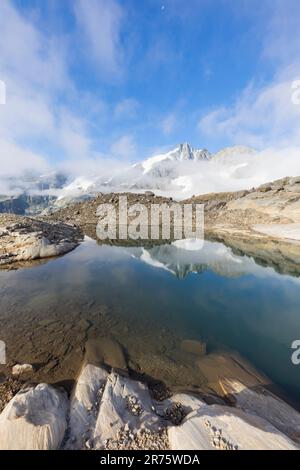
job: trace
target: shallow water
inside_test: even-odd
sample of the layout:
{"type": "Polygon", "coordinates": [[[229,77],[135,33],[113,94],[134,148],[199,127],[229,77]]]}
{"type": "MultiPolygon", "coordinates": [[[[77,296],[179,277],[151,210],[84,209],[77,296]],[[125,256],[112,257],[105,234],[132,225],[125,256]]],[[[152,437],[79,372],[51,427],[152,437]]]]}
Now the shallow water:
{"type": "Polygon", "coordinates": [[[300,337],[300,279],[278,274],[271,268],[258,266],[251,258],[234,255],[230,249],[219,243],[205,242],[204,247],[198,250],[196,246],[185,243],[147,247],[112,247],[87,240],[75,250],[63,257],[23,269],[0,272],[0,309],[1,331],[0,338],[6,342],[8,364],[30,362],[37,366],[36,380],[58,381],[74,379],[81,364],[87,339],[102,336],[112,337],[121,343],[126,350],[131,367],[173,385],[184,386],[202,386],[204,379],[190,355],[182,351],[180,343],[185,339],[194,339],[207,342],[208,352],[225,349],[236,350],[266,374],[292,398],[300,402],[300,366],[293,365],[291,343],[300,337]]]}

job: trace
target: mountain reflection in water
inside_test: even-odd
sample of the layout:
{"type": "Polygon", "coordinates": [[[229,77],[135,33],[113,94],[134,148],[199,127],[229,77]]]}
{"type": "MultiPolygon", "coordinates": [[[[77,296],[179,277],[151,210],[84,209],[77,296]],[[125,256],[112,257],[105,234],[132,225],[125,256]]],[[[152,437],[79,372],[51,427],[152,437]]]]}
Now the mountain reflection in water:
{"type": "Polygon", "coordinates": [[[55,381],[73,379],[81,363],[87,339],[99,336],[113,336],[126,350],[132,367],[174,385],[201,385],[201,376],[189,357],[182,352],[180,346],[184,339],[206,341],[208,353],[218,350],[236,350],[279,385],[292,397],[300,400],[300,368],[291,363],[291,343],[300,337],[300,279],[275,272],[273,268],[260,266],[250,257],[237,255],[223,244],[206,241],[202,249],[188,240],[163,245],[134,247],[99,245],[91,239],[87,240],[71,253],[31,268],[0,272],[0,299],[1,339],[6,342],[9,363],[26,362],[38,364],[37,380],[55,381]]]}

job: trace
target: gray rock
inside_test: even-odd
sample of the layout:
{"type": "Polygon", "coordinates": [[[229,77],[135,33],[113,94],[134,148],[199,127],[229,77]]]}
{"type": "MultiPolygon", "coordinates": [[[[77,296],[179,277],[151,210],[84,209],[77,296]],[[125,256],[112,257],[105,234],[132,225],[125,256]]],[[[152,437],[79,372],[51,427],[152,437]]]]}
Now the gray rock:
{"type": "Polygon", "coordinates": [[[52,257],[62,255],[74,249],[82,238],[79,230],[69,225],[61,223],[49,223],[42,221],[14,215],[0,214],[0,265],[6,265],[12,263],[52,257]]]}
{"type": "Polygon", "coordinates": [[[300,443],[300,415],[296,410],[279,398],[272,394],[262,387],[255,390],[245,386],[243,383],[235,379],[223,378],[221,382],[224,390],[227,394],[233,396],[235,400],[235,406],[256,414],[268,421],[280,431],[299,443],[300,443]]]}
{"type": "Polygon", "coordinates": [[[112,372],[109,376],[105,387],[93,437],[96,448],[104,448],[107,440],[117,440],[119,434],[126,426],[134,432],[144,429],[157,432],[163,424],[163,420],[152,411],[153,403],[147,387],[141,383],[121,376],[112,372]],[[138,408],[138,412],[133,411],[129,405],[128,407],[128,402],[133,403],[133,397],[136,397],[136,402],[138,408]]]}
{"type": "Polygon", "coordinates": [[[180,426],[173,426],[168,429],[168,435],[171,449],[176,450],[214,450],[218,449],[227,450],[233,450],[237,449],[246,450],[278,450],[299,449],[296,444],[267,421],[259,417],[235,408],[219,405],[208,405],[199,400],[197,409],[189,414],[180,426]]]}
{"type": "Polygon", "coordinates": [[[88,364],[83,367],[78,379],[76,386],[71,397],[69,427],[69,436],[65,448],[68,449],[84,449],[85,445],[88,440],[87,437],[96,424],[97,415],[100,404],[102,392],[107,379],[108,373],[102,368],[88,364]]]}
{"type": "Polygon", "coordinates": [[[65,393],[60,391],[49,385],[42,384],[20,391],[8,404],[0,415],[0,450],[50,450],[57,449],[61,446],[67,426],[67,417],[68,401],[65,393]]]}

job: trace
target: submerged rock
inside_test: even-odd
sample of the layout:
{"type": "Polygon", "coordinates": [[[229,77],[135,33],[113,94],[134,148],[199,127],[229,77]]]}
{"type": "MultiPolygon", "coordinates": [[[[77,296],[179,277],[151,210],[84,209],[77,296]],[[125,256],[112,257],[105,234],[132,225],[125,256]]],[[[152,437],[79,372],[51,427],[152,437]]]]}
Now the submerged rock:
{"type": "Polygon", "coordinates": [[[86,362],[91,363],[97,365],[105,365],[117,369],[125,371],[127,370],[127,364],[124,352],[122,347],[117,341],[112,338],[102,337],[98,337],[98,338],[87,341],[85,348],[86,362]]]}
{"type": "MultiPolygon", "coordinates": [[[[269,379],[258,371],[246,360],[237,353],[233,353],[215,352],[200,358],[196,361],[197,366],[207,382],[208,391],[215,393],[219,396],[224,397],[229,394],[224,390],[222,381],[224,377],[229,378],[234,378],[239,380],[249,388],[254,388],[260,386],[264,386],[271,383],[269,379]]],[[[232,400],[234,403],[234,396],[232,400]]]]}
{"type": "Polygon", "coordinates": [[[52,450],[60,447],[64,437],[67,426],[67,419],[68,401],[65,393],[47,384],[41,384],[21,391],[7,404],[0,416],[0,449],[5,450],[52,450]]]}
{"type": "Polygon", "coordinates": [[[195,340],[183,340],[181,344],[181,349],[186,352],[199,356],[205,355],[206,353],[206,343],[195,340]]]}
{"type": "Polygon", "coordinates": [[[34,371],[34,369],[32,365],[30,364],[16,364],[12,369],[12,375],[14,376],[29,375],[33,373],[34,371]]]}

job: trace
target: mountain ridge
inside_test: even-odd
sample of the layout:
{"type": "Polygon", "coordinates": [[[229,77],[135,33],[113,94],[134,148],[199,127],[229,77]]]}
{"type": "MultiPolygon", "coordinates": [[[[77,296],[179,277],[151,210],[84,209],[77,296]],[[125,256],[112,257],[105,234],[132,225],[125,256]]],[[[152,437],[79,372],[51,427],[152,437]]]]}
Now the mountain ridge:
{"type": "MultiPolygon", "coordinates": [[[[247,161],[256,153],[253,149],[243,146],[228,147],[216,153],[211,153],[205,148],[195,148],[187,142],[178,145],[169,151],[155,155],[116,171],[112,174],[81,175],[73,178],[61,172],[52,171],[49,175],[27,177],[19,181],[15,177],[9,181],[10,193],[0,192],[3,201],[2,208],[13,207],[10,198],[18,196],[21,202],[18,206],[26,207],[27,214],[31,213],[31,208],[27,206],[31,196],[49,196],[49,204],[59,207],[83,199],[94,196],[100,192],[117,192],[128,191],[137,192],[149,190],[154,191],[157,195],[170,196],[179,199],[183,199],[192,195],[208,192],[209,178],[217,178],[220,171],[227,178],[235,178],[234,172],[245,172],[248,165],[247,161]],[[213,176],[205,178],[206,173],[213,176]]],[[[47,203],[36,200],[34,204],[40,206],[41,210],[46,209],[47,203]]]]}

